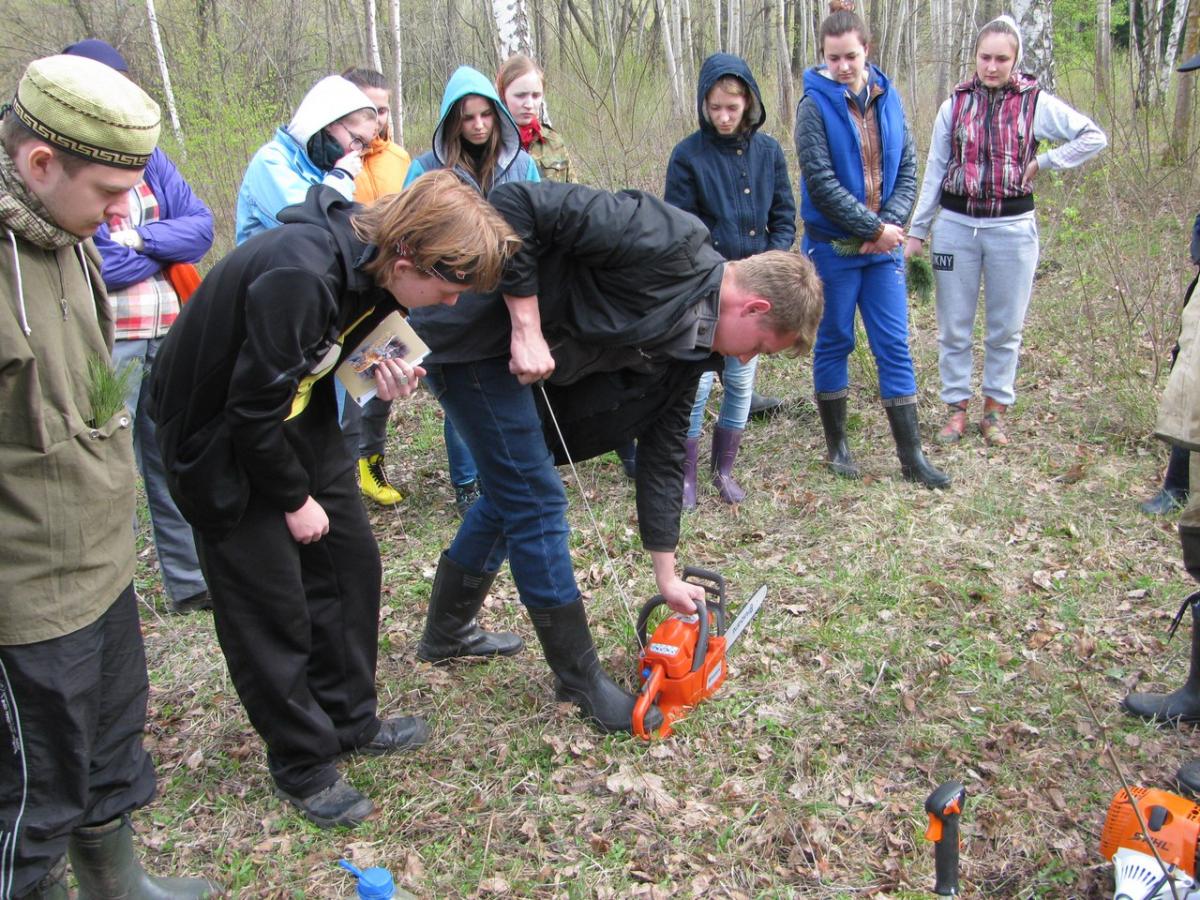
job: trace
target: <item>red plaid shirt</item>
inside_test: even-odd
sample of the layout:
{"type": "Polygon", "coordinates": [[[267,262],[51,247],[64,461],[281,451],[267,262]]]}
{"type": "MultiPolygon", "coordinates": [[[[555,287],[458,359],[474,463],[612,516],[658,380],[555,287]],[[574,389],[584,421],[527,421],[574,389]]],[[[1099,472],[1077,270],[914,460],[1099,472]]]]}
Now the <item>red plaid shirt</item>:
{"type": "MultiPolygon", "coordinates": [[[[109,297],[114,309],[117,340],[153,339],[164,336],[179,314],[180,310],[179,298],[163,272],[159,271],[149,278],[121,290],[109,291],[109,297]]],[[[130,192],[130,209],[128,217],[113,217],[109,223],[111,232],[135,228],[159,219],[159,203],[149,187],[143,179],[130,192]]]]}

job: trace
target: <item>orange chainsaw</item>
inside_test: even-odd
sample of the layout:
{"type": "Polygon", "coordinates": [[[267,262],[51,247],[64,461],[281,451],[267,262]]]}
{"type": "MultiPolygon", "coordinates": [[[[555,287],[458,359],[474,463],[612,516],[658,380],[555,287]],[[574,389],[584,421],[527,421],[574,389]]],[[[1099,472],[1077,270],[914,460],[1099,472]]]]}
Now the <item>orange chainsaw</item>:
{"type": "Polygon", "coordinates": [[[1101,836],[1100,853],[1114,865],[1115,900],[1197,900],[1200,896],[1200,888],[1197,884],[1197,849],[1200,842],[1200,805],[1170,792],[1142,787],[1131,787],[1128,796],[1124,788],[1118,790],[1112,800],[1101,836]],[[1144,830],[1130,803],[1135,803],[1146,826],[1144,830]],[[1155,857],[1152,844],[1163,865],[1155,857]]]}
{"type": "Polygon", "coordinates": [[[716,692],[727,676],[726,655],[759,610],[766,596],[766,584],[758,588],[727,629],[726,584],[720,575],[699,568],[685,567],[684,581],[701,585],[710,599],[696,600],[697,612],[691,615],[673,614],[663,620],[647,640],[646,628],[651,614],[666,602],[660,595],[645,603],[637,620],[637,635],[641,648],[639,671],[643,684],[633,711],[632,721],[634,733],[646,740],[672,735],[673,725],[693,707],[716,692]],[[663,715],[663,722],[656,735],[646,730],[644,717],[652,704],[656,704],[663,715]]]}

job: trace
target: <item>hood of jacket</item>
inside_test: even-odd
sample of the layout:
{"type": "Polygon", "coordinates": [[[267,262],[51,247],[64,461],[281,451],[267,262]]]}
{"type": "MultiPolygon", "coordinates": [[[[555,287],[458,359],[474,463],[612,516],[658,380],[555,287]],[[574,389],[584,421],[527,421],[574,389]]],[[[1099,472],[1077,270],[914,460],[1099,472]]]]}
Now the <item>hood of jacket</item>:
{"type": "Polygon", "coordinates": [[[501,139],[497,167],[501,171],[509,166],[520,150],[520,137],[518,127],[498,95],[492,82],[477,70],[468,66],[460,66],[452,75],[445,88],[440,109],[439,118],[433,137],[433,151],[439,163],[443,164],[446,158],[444,133],[448,116],[454,105],[464,97],[471,94],[483,97],[491,101],[496,111],[496,126],[500,128],[501,139]]]}
{"type": "MultiPolygon", "coordinates": [[[[843,98],[847,90],[846,86],[828,76],[828,66],[822,65],[806,69],[803,76],[803,86],[806,93],[811,92],[819,93],[830,99],[844,102],[843,98]]],[[[869,84],[879,86],[885,93],[891,92],[892,88],[889,78],[877,67],[872,63],[868,62],[869,84]]]]}
{"type": "MultiPolygon", "coordinates": [[[[1002,92],[1023,93],[1038,87],[1037,77],[1028,73],[1021,73],[1017,72],[1003,85],[995,90],[1002,92]]],[[[987,93],[991,89],[985,86],[976,74],[970,78],[958,84],[954,89],[954,93],[978,91],[987,93]]]]}
{"type": "Polygon", "coordinates": [[[292,119],[284,130],[299,143],[301,147],[306,147],[309,139],[321,129],[344,116],[361,109],[375,109],[374,103],[355,85],[340,76],[327,76],[316,83],[308,92],[298,106],[292,119]]]}
{"type": "Polygon", "coordinates": [[[303,202],[283,209],[278,216],[280,224],[305,224],[314,225],[328,232],[340,251],[338,257],[344,264],[344,278],[347,291],[365,292],[375,286],[372,278],[358,267],[374,258],[377,248],[374,244],[366,244],[357,238],[351,223],[352,215],[360,208],[354,203],[347,200],[334,188],[323,185],[314,185],[308,192],[303,202]]]}
{"type": "Polygon", "coordinates": [[[756,132],[766,121],[766,113],[758,85],[747,63],[741,58],[735,55],[724,53],[711,54],[703,63],[698,77],[697,98],[697,112],[700,130],[713,137],[722,137],[710,121],[706,107],[706,97],[718,80],[726,76],[734,76],[748,86],[750,93],[750,133],[756,132]]]}

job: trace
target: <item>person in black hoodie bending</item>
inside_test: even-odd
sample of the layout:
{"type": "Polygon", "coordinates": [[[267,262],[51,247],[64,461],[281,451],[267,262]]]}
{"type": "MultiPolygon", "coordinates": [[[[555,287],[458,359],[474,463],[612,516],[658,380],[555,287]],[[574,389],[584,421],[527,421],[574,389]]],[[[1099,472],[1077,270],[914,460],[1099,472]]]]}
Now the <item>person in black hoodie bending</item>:
{"type": "MultiPolygon", "coordinates": [[[[326,186],[311,188],[304,203],[280,212],[282,227],[264,232],[237,248],[209,273],[163,343],[151,382],[152,410],[172,496],[197,533],[201,565],[212,597],[217,635],[239,697],[267,747],[269,768],[279,794],[320,826],[356,824],[372,811],[372,803],[340,777],[334,762],[345,753],[383,754],[425,743],[429,728],[417,717],[378,718],[375,680],[381,576],[379,552],[354,482],[353,467],[339,429],[332,374],[342,351],[354,349],[386,315],[397,309],[452,304],[468,288],[489,289],[498,282],[513,231],[479,196],[450,173],[437,173],[363,211],[326,186]]],[[[424,370],[390,359],[375,370],[380,399],[410,396],[424,370]]]]}
{"type": "MultiPolygon", "coordinates": [[[[548,396],[573,458],[585,458],[638,440],[637,505],[643,546],[650,552],[658,591],[675,611],[692,612],[699,587],[682,581],[675,570],[687,426],[701,371],[715,368],[724,354],[746,361],[756,354],[809,350],[821,314],[822,292],[812,264],[800,255],[777,250],[729,263],[713,248],[708,230],[698,218],[639,191],[609,192],[550,182],[500,184],[488,198],[522,240],[495,294],[465,296],[457,309],[414,309],[411,324],[430,346],[427,381],[479,465],[483,489],[439,563],[418,658],[435,663],[457,657],[508,655],[521,650],[517,635],[482,631],[474,620],[505,557],[557,681],[559,698],[574,702],[601,731],[630,731],[634,697],[610,680],[599,662],[574,574],[567,539],[566,496],[555,465],[566,457],[544,403],[548,396]],[[530,385],[546,378],[546,395],[530,385]]],[[[654,731],[658,711],[652,708],[644,724],[654,731]]]]}

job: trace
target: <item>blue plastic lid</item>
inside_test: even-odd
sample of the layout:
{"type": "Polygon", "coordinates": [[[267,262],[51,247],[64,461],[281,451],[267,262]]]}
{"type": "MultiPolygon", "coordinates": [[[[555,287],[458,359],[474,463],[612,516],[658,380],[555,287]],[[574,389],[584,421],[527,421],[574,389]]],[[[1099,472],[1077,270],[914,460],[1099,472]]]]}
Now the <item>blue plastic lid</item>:
{"type": "Polygon", "coordinates": [[[393,879],[389,871],[383,868],[374,867],[363,870],[359,878],[357,890],[360,900],[388,900],[394,896],[394,884],[393,879]]]}

